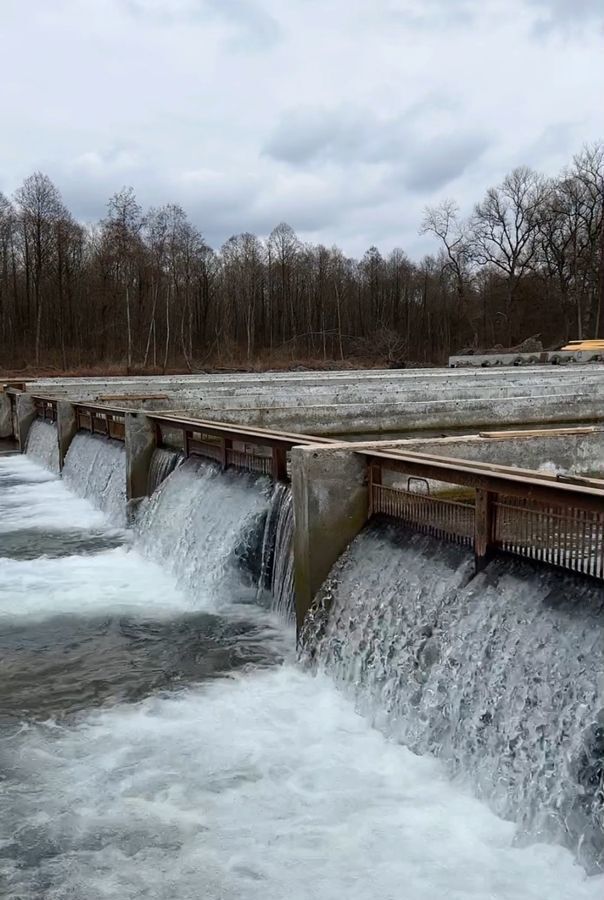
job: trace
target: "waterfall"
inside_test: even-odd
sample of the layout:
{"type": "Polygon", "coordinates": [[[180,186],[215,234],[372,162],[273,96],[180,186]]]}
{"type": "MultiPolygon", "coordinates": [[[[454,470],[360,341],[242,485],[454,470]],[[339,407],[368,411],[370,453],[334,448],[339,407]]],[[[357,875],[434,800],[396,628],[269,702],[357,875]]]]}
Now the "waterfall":
{"type": "Polygon", "coordinates": [[[201,608],[213,608],[224,604],[254,602],[261,569],[261,542],[270,496],[269,480],[231,470],[222,472],[212,464],[189,459],[175,469],[143,505],[137,518],[136,527],[147,553],[167,566],[179,579],[187,592],[195,598],[201,608]]]}
{"type": "Polygon", "coordinates": [[[59,473],[59,453],[57,429],[55,424],[36,418],[31,425],[27,439],[26,448],[27,455],[54,473],[59,473]]]}
{"type": "Polygon", "coordinates": [[[124,512],[125,447],[102,437],[80,434],[70,446],[64,481],[23,456],[0,457],[0,645],[2,660],[0,739],[3,787],[0,796],[1,876],[5,897],[184,898],[238,898],[249,900],[380,898],[483,900],[602,900],[604,875],[588,878],[567,849],[547,842],[558,837],[595,869],[601,849],[604,657],[602,588],[520,562],[495,561],[477,578],[467,551],[376,521],[361,534],[334,568],[304,634],[316,672],[296,662],[293,633],[271,610],[286,614],[292,597],[292,502],[289,488],[261,477],[189,458],[161,479],[171,461],[157,459],[157,489],[137,506],[128,533],[108,526],[100,505],[115,516],[124,512]],[[462,781],[522,828],[495,815],[462,781]]]}
{"type": "MultiPolygon", "coordinates": [[[[185,584],[190,594],[200,594],[249,603],[259,600],[286,619],[291,619],[293,607],[293,515],[290,488],[280,484],[273,485],[268,478],[230,469],[223,472],[213,464],[190,459],[183,462],[181,454],[159,447],[154,452],[149,471],[149,497],[143,504],[137,518],[136,529],[152,557],[163,561],[185,584]]],[[[80,433],[75,436],[66,457],[63,476],[68,486],[77,494],[90,500],[119,524],[125,523],[126,495],[125,452],[123,444],[97,435],[80,433]]]]}
{"type": "Polygon", "coordinates": [[[74,437],[66,456],[63,472],[63,477],[69,488],[76,494],[89,500],[103,511],[117,524],[124,524],[126,519],[126,453],[122,443],[102,436],[78,432],[74,437]]]}
{"type": "Polygon", "coordinates": [[[274,486],[265,523],[262,545],[262,568],[259,586],[259,598],[268,595],[268,605],[284,619],[292,621],[294,610],[293,556],[293,541],[294,527],[292,494],[289,486],[279,483],[274,486]]]}
{"type": "Polygon", "coordinates": [[[375,523],[356,539],[335,567],[308,622],[303,642],[315,664],[335,678],[376,726],[417,753],[440,756],[457,776],[465,781],[501,815],[515,820],[527,838],[559,841],[572,848],[587,868],[604,868],[604,587],[519,561],[495,559],[480,576],[474,577],[471,556],[464,550],[395,526],[375,523]]]}
{"type": "Polygon", "coordinates": [[[152,557],[163,561],[183,582],[190,593],[196,595],[203,606],[211,595],[220,602],[262,603],[289,620],[293,609],[293,516],[290,488],[280,484],[272,485],[269,479],[231,469],[224,472],[213,464],[190,459],[177,466],[178,455],[169,451],[156,451],[157,473],[172,467],[172,471],[162,478],[158,474],[159,486],[143,505],[137,520],[137,530],[152,557]]]}
{"type": "Polygon", "coordinates": [[[149,470],[147,491],[151,496],[165,479],[176,467],[182,460],[182,454],[176,451],[163,448],[156,448],[153,453],[149,470]]]}

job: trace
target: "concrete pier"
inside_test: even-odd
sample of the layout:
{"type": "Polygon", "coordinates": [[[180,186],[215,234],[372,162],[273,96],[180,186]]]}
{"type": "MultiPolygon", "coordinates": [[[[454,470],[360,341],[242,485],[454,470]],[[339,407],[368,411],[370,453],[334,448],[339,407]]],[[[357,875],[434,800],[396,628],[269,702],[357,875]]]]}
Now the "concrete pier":
{"type": "Polygon", "coordinates": [[[59,450],[59,469],[62,471],[68,449],[77,431],[77,420],[75,408],[69,401],[63,400],[57,401],[57,426],[59,450]]]}
{"type": "Polygon", "coordinates": [[[16,395],[16,432],[15,437],[22,452],[25,452],[28,434],[31,426],[37,415],[34,401],[31,395],[24,393],[16,395]]]}
{"type": "Polygon", "coordinates": [[[335,448],[295,447],[291,453],[291,476],[295,519],[294,560],[297,629],[301,629],[307,612],[316,594],[340,555],[365,524],[368,516],[369,498],[366,459],[339,445],[335,448]]]}
{"type": "Polygon", "coordinates": [[[127,463],[126,477],[127,481],[126,488],[128,503],[135,503],[146,496],[148,492],[148,475],[153,453],[157,445],[157,432],[153,423],[142,413],[126,413],[125,420],[125,444],[127,463]]]}
{"type": "Polygon", "coordinates": [[[0,439],[12,438],[14,430],[12,408],[10,395],[0,389],[0,439]]]}

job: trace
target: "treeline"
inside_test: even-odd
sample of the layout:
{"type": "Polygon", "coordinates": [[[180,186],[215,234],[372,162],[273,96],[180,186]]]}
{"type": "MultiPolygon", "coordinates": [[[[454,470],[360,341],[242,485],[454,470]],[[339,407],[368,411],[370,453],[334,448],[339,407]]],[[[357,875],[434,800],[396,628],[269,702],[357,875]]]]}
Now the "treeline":
{"type": "Polygon", "coordinates": [[[441,363],[458,349],[510,346],[537,334],[545,347],[570,339],[602,336],[604,285],[604,145],[586,147],[556,179],[548,179],[527,168],[517,168],[479,202],[468,219],[461,219],[453,200],[427,210],[421,231],[433,233],[438,240],[436,253],[413,263],[400,248],[384,256],[373,246],[357,261],[335,247],[304,244],[287,224],[279,224],[265,241],[248,232],[233,236],[215,252],[179,206],[169,205],[143,213],[131,188],[120,191],[109,202],[105,218],[93,226],[75,221],[49,177],[38,172],[27,178],[11,200],[0,193],[0,367],[53,365],[65,369],[120,362],[132,369],[248,364],[261,359],[271,362],[359,359],[366,363],[441,363]]]}

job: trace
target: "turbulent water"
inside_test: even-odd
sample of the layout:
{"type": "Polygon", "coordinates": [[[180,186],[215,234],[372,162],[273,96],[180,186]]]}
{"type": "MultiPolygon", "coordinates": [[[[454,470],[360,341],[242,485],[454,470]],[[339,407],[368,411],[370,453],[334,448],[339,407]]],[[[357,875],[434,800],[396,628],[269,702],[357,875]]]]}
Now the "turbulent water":
{"type": "Polygon", "coordinates": [[[215,465],[190,459],[179,466],[143,505],[138,516],[136,529],[149,554],[177,576],[187,591],[195,594],[198,603],[206,609],[219,610],[225,605],[253,605],[255,615],[259,587],[265,569],[270,593],[274,585],[277,592],[274,606],[283,609],[291,608],[293,586],[282,572],[274,550],[276,540],[291,540],[291,530],[276,537],[278,523],[271,530],[267,523],[283,519],[283,488],[274,488],[268,478],[245,474],[232,469],[222,473],[215,465]],[[273,531],[273,548],[269,547],[265,536],[268,529],[273,531]]]}
{"type": "Polygon", "coordinates": [[[26,448],[29,456],[51,471],[58,473],[59,469],[59,456],[58,435],[56,425],[36,418],[32,423],[27,438],[26,448]]]}
{"type": "Polygon", "coordinates": [[[262,570],[260,574],[258,597],[260,603],[264,592],[268,593],[271,608],[285,619],[293,619],[294,611],[294,582],[293,549],[294,526],[292,494],[288,485],[278,484],[274,486],[266,518],[262,543],[262,570]]]}
{"type": "Polygon", "coordinates": [[[126,455],[124,446],[121,442],[98,435],[78,433],[74,438],[66,455],[63,472],[63,477],[68,487],[75,493],[90,500],[104,512],[114,523],[125,524],[126,518],[126,455]]]}
{"type": "Polygon", "coordinates": [[[466,551],[398,527],[374,525],[359,536],[334,570],[308,633],[316,661],[353,695],[360,709],[382,730],[418,753],[440,756],[502,815],[515,819],[528,836],[560,841],[572,847],[588,867],[604,867],[604,588],[519,562],[495,560],[484,573],[473,579],[473,563],[466,551]],[[332,609],[327,622],[321,609],[325,604],[332,609]]]}
{"type": "MultiPolygon", "coordinates": [[[[295,661],[293,631],[283,614],[291,603],[291,497],[265,480],[186,463],[171,471],[140,510],[135,530],[116,528],[114,497],[123,495],[119,479],[108,476],[109,463],[123,473],[123,456],[108,440],[89,438],[72,444],[66,484],[25,457],[0,457],[0,767],[4,777],[0,803],[0,895],[8,900],[199,900],[375,900],[452,898],[463,900],[602,900],[604,879],[587,876],[568,851],[547,843],[518,846],[518,831],[450,777],[444,764],[427,753],[420,757],[387,735],[379,696],[359,714],[332,677],[339,672],[313,674],[295,661]],[[96,461],[96,472],[87,471],[85,461],[96,461]]],[[[376,593],[383,588],[394,549],[380,538],[389,553],[368,556],[368,573],[376,593]]],[[[362,667],[371,668],[364,645],[359,647],[358,686],[367,682],[362,667]]],[[[451,559],[446,575],[460,563],[459,590],[466,580],[463,559],[451,559]]],[[[417,573],[413,578],[430,590],[440,579],[417,573]]],[[[347,598],[354,604],[360,585],[351,577],[347,598]]],[[[360,599],[353,617],[364,628],[360,599]]],[[[326,631],[320,654],[334,642],[326,631]]]]}
{"type": "Polygon", "coordinates": [[[160,485],[182,460],[182,455],[176,451],[159,447],[154,450],[149,469],[147,489],[148,496],[151,496],[160,485]]]}

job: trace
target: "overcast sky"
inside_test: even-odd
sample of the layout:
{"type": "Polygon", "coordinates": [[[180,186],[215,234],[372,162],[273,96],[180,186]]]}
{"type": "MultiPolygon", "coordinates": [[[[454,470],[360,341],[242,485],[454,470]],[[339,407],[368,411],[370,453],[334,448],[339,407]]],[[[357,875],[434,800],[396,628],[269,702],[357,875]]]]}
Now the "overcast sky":
{"type": "Polygon", "coordinates": [[[553,175],[585,143],[604,137],[604,0],[0,0],[1,80],[0,190],[10,195],[25,176],[38,168],[52,176],[76,217],[88,221],[103,215],[107,198],[123,185],[133,185],[143,206],[179,201],[216,249],[228,235],[245,230],[265,235],[279,221],[288,221],[304,239],[340,245],[350,254],[360,254],[373,243],[385,251],[401,245],[413,258],[432,248],[431,240],[417,235],[424,205],[454,196],[466,210],[512,167],[525,163],[553,175]]]}

